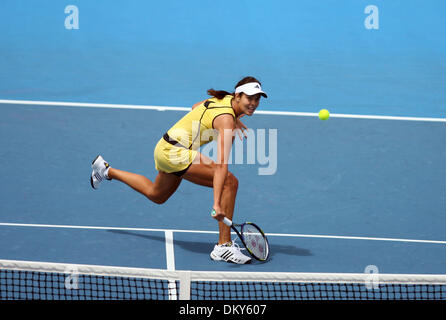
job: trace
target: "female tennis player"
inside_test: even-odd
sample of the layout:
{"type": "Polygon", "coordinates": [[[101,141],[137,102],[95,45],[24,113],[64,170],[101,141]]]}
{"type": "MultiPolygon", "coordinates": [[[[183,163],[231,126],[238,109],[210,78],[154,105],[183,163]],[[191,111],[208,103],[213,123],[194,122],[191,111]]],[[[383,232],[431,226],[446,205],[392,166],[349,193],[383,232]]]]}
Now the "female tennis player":
{"type": "Polygon", "coordinates": [[[213,217],[219,221],[219,239],[210,255],[211,259],[241,264],[249,263],[252,259],[242,253],[239,247],[231,241],[230,227],[221,222],[225,216],[232,220],[238,186],[238,180],[228,169],[228,159],[236,131],[241,138],[247,128],[239,119],[245,115],[252,116],[259,104],[261,96],[268,97],[262,90],[260,81],[252,77],[246,77],[236,84],[234,93],[209,89],[208,93],[211,98],[195,104],[189,112],[164,134],[157,144],[154,151],[155,166],[158,173],[154,182],[141,175],[120,170],[112,167],[99,154],[92,164],[92,172],[90,181],[93,188],[97,189],[103,180],[117,180],[123,182],[155,203],[160,204],[165,203],[176,190],[183,179],[204,186],[213,188],[214,199],[213,208],[218,214],[213,217]],[[218,133],[217,138],[217,157],[216,163],[198,151],[199,147],[211,141],[210,131],[218,133]]]}

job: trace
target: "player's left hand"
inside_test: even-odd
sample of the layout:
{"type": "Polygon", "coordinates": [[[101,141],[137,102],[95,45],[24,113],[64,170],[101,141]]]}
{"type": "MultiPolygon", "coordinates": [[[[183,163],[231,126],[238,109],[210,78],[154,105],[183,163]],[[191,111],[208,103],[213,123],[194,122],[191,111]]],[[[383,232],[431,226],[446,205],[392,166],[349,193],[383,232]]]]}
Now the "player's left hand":
{"type": "Polygon", "coordinates": [[[225,214],[222,212],[220,211],[222,210],[218,210],[215,208],[214,207],[211,213],[211,216],[215,219],[221,222],[225,218],[225,214]]]}

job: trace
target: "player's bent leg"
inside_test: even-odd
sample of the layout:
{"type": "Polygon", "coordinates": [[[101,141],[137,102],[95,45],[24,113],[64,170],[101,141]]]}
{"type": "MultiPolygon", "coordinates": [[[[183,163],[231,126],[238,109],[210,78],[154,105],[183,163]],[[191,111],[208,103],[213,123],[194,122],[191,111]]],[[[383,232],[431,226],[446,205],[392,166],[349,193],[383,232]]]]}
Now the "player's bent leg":
{"type": "MultiPolygon", "coordinates": [[[[198,153],[196,158],[189,168],[183,176],[183,178],[187,180],[196,184],[213,188],[213,181],[215,172],[217,167],[214,161],[200,153],[198,153]]],[[[237,191],[238,187],[238,180],[232,173],[228,171],[228,175],[225,182],[225,187],[229,188],[232,190],[237,191]]]]}
{"type": "Polygon", "coordinates": [[[173,174],[162,172],[160,171],[156,177],[153,188],[152,188],[150,197],[152,198],[155,203],[160,204],[165,203],[175,192],[179,186],[183,178],[177,176],[173,174]]]}
{"type": "Polygon", "coordinates": [[[152,201],[158,204],[161,204],[167,201],[176,190],[180,184],[182,179],[175,175],[162,172],[159,172],[154,182],[142,175],[124,171],[114,168],[110,168],[108,172],[109,179],[115,179],[126,184],[152,201]]]}

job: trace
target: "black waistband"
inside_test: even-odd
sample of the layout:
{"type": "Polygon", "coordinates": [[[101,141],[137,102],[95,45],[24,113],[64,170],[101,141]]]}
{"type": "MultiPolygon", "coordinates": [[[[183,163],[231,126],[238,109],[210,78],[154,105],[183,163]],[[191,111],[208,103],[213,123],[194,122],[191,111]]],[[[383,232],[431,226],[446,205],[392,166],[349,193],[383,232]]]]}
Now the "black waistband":
{"type": "Polygon", "coordinates": [[[167,132],[163,135],[163,139],[167,142],[174,146],[181,147],[186,149],[190,149],[186,147],[170,137],[167,132]]]}

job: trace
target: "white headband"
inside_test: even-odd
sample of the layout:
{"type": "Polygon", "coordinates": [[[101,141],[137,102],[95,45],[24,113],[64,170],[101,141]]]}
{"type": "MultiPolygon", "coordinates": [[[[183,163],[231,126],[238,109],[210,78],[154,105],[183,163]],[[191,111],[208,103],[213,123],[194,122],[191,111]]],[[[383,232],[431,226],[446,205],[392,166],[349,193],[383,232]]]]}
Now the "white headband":
{"type": "Polygon", "coordinates": [[[263,97],[267,98],[267,94],[264,92],[263,92],[261,87],[259,83],[257,82],[249,82],[251,83],[247,83],[236,88],[235,93],[240,93],[242,92],[250,96],[260,93],[263,97]]]}

